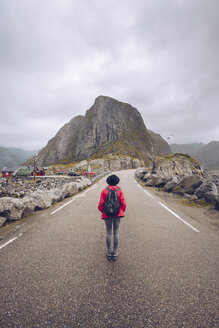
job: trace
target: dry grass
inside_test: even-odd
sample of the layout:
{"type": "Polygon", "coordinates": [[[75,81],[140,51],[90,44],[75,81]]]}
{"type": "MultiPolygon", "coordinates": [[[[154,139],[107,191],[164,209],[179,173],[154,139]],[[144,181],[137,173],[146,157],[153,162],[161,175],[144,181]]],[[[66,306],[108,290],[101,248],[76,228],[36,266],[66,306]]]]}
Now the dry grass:
{"type": "MultiPolygon", "coordinates": [[[[179,200],[178,203],[189,207],[193,207],[206,208],[208,209],[212,207],[214,205],[208,203],[204,200],[199,200],[187,199],[183,198],[179,200]]],[[[183,197],[182,195],[181,197],[183,197]]]]}

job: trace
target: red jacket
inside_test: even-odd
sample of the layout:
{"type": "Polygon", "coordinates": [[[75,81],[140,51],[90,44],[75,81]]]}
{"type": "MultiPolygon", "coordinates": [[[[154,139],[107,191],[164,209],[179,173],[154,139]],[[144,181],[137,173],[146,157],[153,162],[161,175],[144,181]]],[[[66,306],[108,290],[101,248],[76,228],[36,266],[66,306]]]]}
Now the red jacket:
{"type": "MultiPolygon", "coordinates": [[[[110,218],[104,213],[104,204],[107,198],[108,192],[109,192],[106,188],[102,190],[98,207],[99,210],[102,214],[102,219],[110,218]]],[[[123,217],[126,209],[126,203],[124,195],[121,189],[120,189],[116,192],[118,193],[118,197],[120,204],[120,209],[119,213],[117,217],[123,217]]],[[[119,187],[117,186],[108,186],[111,190],[114,190],[119,187]]]]}

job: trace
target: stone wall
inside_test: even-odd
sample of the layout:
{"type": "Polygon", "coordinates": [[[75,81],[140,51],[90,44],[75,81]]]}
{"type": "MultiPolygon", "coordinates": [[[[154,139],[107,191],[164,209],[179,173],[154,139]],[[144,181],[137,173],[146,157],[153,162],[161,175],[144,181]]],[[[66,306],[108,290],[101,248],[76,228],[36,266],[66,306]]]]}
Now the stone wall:
{"type": "Polygon", "coordinates": [[[130,169],[136,169],[134,168],[144,167],[145,164],[143,160],[135,159],[132,158],[128,156],[119,156],[107,155],[106,158],[90,160],[89,162],[87,161],[83,161],[73,167],[73,170],[78,171],[83,170],[87,170],[88,164],[91,168],[91,170],[96,171],[107,171],[105,170],[116,171],[130,169]]]}

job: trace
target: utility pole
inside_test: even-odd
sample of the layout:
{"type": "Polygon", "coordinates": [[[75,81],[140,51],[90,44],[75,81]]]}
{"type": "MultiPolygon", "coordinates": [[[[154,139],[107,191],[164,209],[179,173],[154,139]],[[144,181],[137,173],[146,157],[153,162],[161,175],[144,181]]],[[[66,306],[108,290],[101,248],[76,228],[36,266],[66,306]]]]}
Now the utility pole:
{"type": "Polygon", "coordinates": [[[35,168],[36,166],[36,158],[38,155],[39,154],[35,154],[34,159],[34,182],[35,180],[36,172],[35,168]]]}

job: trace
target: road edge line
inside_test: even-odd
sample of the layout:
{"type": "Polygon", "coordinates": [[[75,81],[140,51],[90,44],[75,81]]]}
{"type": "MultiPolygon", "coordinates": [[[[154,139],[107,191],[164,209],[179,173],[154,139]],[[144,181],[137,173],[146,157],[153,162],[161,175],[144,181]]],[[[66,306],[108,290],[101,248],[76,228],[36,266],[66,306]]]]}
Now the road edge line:
{"type": "Polygon", "coordinates": [[[200,231],[193,227],[193,226],[183,219],[181,217],[171,210],[166,206],[160,202],[158,202],[159,204],[172,214],[181,221],[185,224],[187,225],[196,232],[200,232],[200,231]]]}
{"type": "Polygon", "coordinates": [[[75,200],[75,198],[71,200],[57,209],[50,213],[51,215],[55,214],[55,213],[63,208],[75,200]]]}
{"type": "Polygon", "coordinates": [[[13,238],[8,241],[2,245],[0,246],[0,250],[7,246],[7,245],[11,243],[17,239],[19,239],[17,238],[23,235],[21,233],[20,235],[13,238]]]}
{"type": "Polygon", "coordinates": [[[144,192],[152,198],[154,198],[148,191],[144,190],[144,192]]]}

